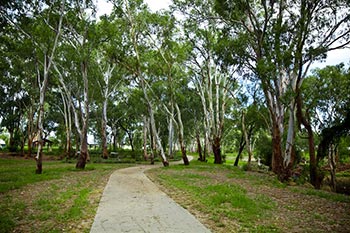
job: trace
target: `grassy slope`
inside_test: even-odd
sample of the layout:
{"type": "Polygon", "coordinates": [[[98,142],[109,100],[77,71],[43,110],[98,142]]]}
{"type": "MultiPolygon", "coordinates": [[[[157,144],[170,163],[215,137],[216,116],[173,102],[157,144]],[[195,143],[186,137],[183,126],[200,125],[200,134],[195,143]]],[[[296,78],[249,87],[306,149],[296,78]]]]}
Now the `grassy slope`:
{"type": "Polygon", "coordinates": [[[44,161],[43,168],[44,172],[40,175],[34,174],[35,170],[35,161],[31,160],[13,159],[0,159],[0,232],[9,232],[13,231],[20,232],[89,232],[92,223],[95,215],[100,197],[111,173],[116,169],[128,166],[124,164],[88,164],[85,170],[81,171],[74,168],[76,164],[69,164],[56,161],[44,161]]]}
{"type": "Polygon", "coordinates": [[[350,211],[350,197],[302,187],[289,187],[278,182],[273,175],[250,172],[245,172],[231,166],[217,165],[193,161],[189,167],[179,165],[166,168],[154,169],[148,172],[149,177],[159,184],[165,192],[195,215],[214,232],[340,232],[350,232],[350,211]]]}

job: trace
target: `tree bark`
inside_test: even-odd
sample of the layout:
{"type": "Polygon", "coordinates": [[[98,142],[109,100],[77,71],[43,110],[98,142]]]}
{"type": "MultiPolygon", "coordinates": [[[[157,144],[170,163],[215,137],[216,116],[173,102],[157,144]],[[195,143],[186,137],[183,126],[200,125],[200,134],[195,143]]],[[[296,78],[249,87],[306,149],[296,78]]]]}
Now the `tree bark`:
{"type": "Polygon", "coordinates": [[[179,142],[182,154],[182,158],[184,163],[184,165],[189,165],[189,161],[187,156],[186,153],[186,147],[184,143],[184,130],[182,121],[181,112],[177,103],[175,105],[177,113],[178,119],[178,126],[179,142]]]}
{"type": "Polygon", "coordinates": [[[103,102],[102,116],[101,127],[102,141],[101,139],[102,149],[102,155],[103,159],[108,159],[108,155],[107,140],[106,127],[107,129],[107,104],[108,100],[105,98],[103,102]]]}
{"type": "Polygon", "coordinates": [[[148,157],[147,148],[147,133],[148,129],[147,125],[149,125],[147,118],[144,114],[143,116],[143,156],[145,161],[147,161],[148,157]]]}
{"type": "Polygon", "coordinates": [[[309,169],[310,175],[310,182],[316,189],[320,189],[322,184],[322,180],[323,178],[319,173],[318,163],[316,157],[314,140],[314,136],[312,128],[310,123],[306,116],[304,115],[302,110],[303,106],[303,102],[302,97],[300,92],[297,97],[297,114],[296,114],[299,124],[303,124],[306,130],[307,130],[308,138],[308,146],[310,161],[310,165],[309,169]]]}
{"type": "Polygon", "coordinates": [[[246,144],[246,141],[244,139],[244,135],[242,134],[239,147],[239,150],[234,163],[234,166],[238,166],[239,161],[241,154],[242,153],[244,148],[246,144]]]}
{"type": "Polygon", "coordinates": [[[200,135],[198,131],[196,134],[197,150],[199,156],[198,160],[203,162],[204,160],[205,162],[205,157],[203,156],[201,143],[200,139],[200,135]]]}
{"type": "MultiPolygon", "coordinates": [[[[78,131],[80,135],[81,142],[80,149],[80,155],[78,161],[76,165],[76,168],[80,169],[84,169],[86,164],[86,162],[90,160],[88,149],[88,143],[87,138],[88,128],[89,112],[88,87],[88,73],[87,61],[83,61],[81,64],[81,68],[84,85],[84,91],[83,96],[84,94],[83,105],[83,109],[80,109],[81,111],[82,128],[78,130],[78,131]]],[[[78,123],[76,126],[79,126],[78,119],[77,114],[75,114],[76,116],[76,123],[78,123]]]]}
{"type": "Polygon", "coordinates": [[[284,181],[288,180],[289,176],[289,174],[285,174],[286,172],[284,168],[283,163],[282,149],[281,147],[282,143],[282,139],[278,125],[274,124],[273,123],[272,134],[273,138],[272,139],[273,148],[272,159],[272,171],[278,176],[279,180],[284,181]]]}
{"type": "Polygon", "coordinates": [[[335,148],[334,144],[331,144],[329,147],[328,155],[328,159],[330,170],[331,177],[330,184],[331,188],[333,192],[336,192],[336,165],[335,152],[335,148]]]}
{"type": "Polygon", "coordinates": [[[249,136],[246,128],[245,119],[245,114],[246,113],[242,112],[242,129],[243,133],[248,154],[248,160],[247,167],[248,165],[248,170],[250,170],[252,157],[252,151],[250,139],[250,134],[249,136]]]}
{"type": "Polygon", "coordinates": [[[221,164],[223,163],[221,153],[221,147],[220,143],[221,139],[217,137],[216,138],[215,137],[212,145],[214,157],[214,163],[217,164],[221,164]]]}
{"type": "Polygon", "coordinates": [[[43,76],[43,80],[41,80],[40,71],[38,66],[37,71],[38,77],[37,75],[40,91],[39,103],[38,124],[38,130],[37,134],[38,146],[37,156],[35,157],[37,166],[36,174],[41,174],[42,172],[43,142],[43,120],[45,111],[44,108],[45,100],[45,96],[48,84],[50,70],[52,65],[57,46],[58,46],[59,39],[61,32],[63,18],[63,14],[65,6],[65,0],[61,2],[60,16],[58,24],[56,31],[56,34],[55,38],[50,55],[44,53],[44,61],[43,63],[44,67],[43,76]]]}

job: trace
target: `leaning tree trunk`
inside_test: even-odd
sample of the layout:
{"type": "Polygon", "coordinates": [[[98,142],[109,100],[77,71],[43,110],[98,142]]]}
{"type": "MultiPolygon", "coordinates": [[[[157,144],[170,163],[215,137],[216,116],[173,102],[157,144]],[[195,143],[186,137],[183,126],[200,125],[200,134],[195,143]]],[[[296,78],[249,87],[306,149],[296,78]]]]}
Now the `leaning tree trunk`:
{"type": "Polygon", "coordinates": [[[197,131],[196,135],[197,147],[197,151],[199,156],[198,160],[203,162],[204,160],[205,162],[205,157],[203,156],[201,143],[200,139],[200,135],[197,131]]]}
{"type": "Polygon", "coordinates": [[[241,154],[242,153],[245,146],[246,142],[244,139],[244,138],[243,134],[242,134],[239,147],[239,150],[234,163],[234,166],[238,166],[239,161],[241,154]]]}
{"type": "Polygon", "coordinates": [[[178,126],[179,142],[182,154],[182,158],[184,163],[184,165],[189,165],[189,161],[187,156],[186,153],[186,147],[184,143],[184,134],[183,132],[184,130],[182,121],[181,112],[178,106],[178,104],[175,104],[176,110],[177,110],[178,122],[178,126]]]}
{"type": "Polygon", "coordinates": [[[336,192],[336,168],[335,149],[336,151],[334,144],[332,144],[329,146],[328,159],[330,170],[331,177],[330,181],[330,185],[333,192],[336,192]]]}

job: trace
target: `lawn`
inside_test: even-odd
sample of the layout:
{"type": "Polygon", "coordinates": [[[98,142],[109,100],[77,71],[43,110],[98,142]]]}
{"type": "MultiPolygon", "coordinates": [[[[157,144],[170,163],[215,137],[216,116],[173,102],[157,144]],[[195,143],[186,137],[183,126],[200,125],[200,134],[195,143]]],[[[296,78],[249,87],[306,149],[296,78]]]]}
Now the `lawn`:
{"type": "Polygon", "coordinates": [[[177,165],[166,168],[152,169],[147,174],[154,182],[158,183],[162,190],[170,196],[177,202],[192,213],[203,223],[214,232],[350,232],[350,197],[345,195],[332,193],[320,190],[316,190],[308,186],[288,186],[279,182],[272,173],[246,172],[231,165],[217,165],[193,161],[190,166],[177,165]]]}
{"type": "Polygon", "coordinates": [[[131,165],[125,164],[87,164],[86,170],[75,170],[75,163],[64,163],[60,161],[44,161],[43,166],[43,174],[39,175],[35,174],[35,160],[0,158],[0,232],[89,232],[91,226],[96,212],[101,195],[110,175],[114,170],[131,165]]]}

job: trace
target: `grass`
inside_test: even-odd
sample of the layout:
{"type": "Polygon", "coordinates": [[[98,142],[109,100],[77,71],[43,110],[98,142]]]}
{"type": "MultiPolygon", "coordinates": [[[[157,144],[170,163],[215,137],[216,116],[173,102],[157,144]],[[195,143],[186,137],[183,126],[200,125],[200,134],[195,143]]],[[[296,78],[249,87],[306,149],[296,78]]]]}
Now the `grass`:
{"type": "Polygon", "coordinates": [[[75,232],[89,232],[92,223],[95,215],[100,197],[111,173],[116,169],[123,168],[131,165],[125,164],[87,164],[86,170],[77,170],[74,168],[75,164],[63,163],[59,161],[43,161],[43,174],[39,175],[35,174],[35,169],[36,165],[34,160],[12,159],[0,159],[0,232],[60,232],[64,231],[75,232]]]}
{"type": "Polygon", "coordinates": [[[179,165],[150,170],[147,174],[152,180],[160,185],[163,191],[196,216],[210,229],[215,232],[327,232],[328,227],[337,231],[345,231],[350,229],[348,222],[350,221],[349,204],[350,197],[348,196],[301,187],[291,187],[278,181],[276,177],[269,173],[247,172],[231,165],[218,165],[210,163],[203,163],[196,161],[192,161],[190,166],[179,165]]]}
{"type": "Polygon", "coordinates": [[[190,163],[195,165],[189,168],[182,165],[178,166],[174,166],[164,169],[152,170],[149,172],[150,176],[158,182],[164,187],[172,187],[170,192],[175,192],[186,193],[186,198],[189,198],[200,211],[204,215],[210,216],[210,219],[214,226],[215,231],[222,229],[229,230],[232,226],[227,226],[228,219],[235,219],[235,229],[239,228],[243,231],[250,231],[272,229],[276,230],[276,227],[270,225],[258,224],[263,220],[271,215],[271,211],[275,207],[276,203],[266,195],[252,195],[248,193],[246,189],[237,184],[232,183],[216,179],[218,170],[229,172],[225,177],[230,177],[237,174],[237,177],[246,177],[246,175],[241,169],[224,166],[194,161],[190,163]]]}

